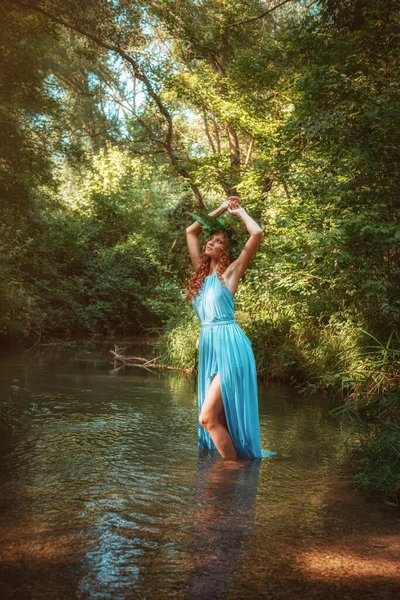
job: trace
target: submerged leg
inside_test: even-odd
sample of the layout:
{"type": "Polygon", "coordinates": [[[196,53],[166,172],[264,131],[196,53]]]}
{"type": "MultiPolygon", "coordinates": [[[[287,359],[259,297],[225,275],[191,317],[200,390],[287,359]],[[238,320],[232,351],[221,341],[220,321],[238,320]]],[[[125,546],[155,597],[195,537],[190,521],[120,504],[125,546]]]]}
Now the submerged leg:
{"type": "Polygon", "coordinates": [[[201,425],[207,430],[219,452],[223,458],[234,459],[238,457],[235,449],[227,427],[222,424],[220,420],[222,412],[225,418],[219,374],[217,372],[210,385],[207,394],[204,400],[199,418],[201,425]]]}

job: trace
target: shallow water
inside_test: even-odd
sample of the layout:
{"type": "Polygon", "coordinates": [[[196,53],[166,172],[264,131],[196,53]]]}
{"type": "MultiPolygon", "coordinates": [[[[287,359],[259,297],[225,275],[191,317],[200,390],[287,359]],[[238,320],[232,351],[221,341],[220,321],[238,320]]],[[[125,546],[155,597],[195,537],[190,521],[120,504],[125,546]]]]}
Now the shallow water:
{"type": "Polygon", "coordinates": [[[196,377],[176,372],[130,368],[114,372],[108,348],[101,349],[19,353],[3,355],[0,370],[0,385],[4,393],[14,383],[27,389],[26,405],[35,402],[46,411],[29,417],[20,431],[2,436],[0,477],[1,509],[1,598],[87,599],[164,598],[392,598],[399,591],[400,577],[398,571],[400,522],[398,511],[378,501],[369,501],[354,487],[351,474],[340,460],[341,447],[351,432],[348,424],[326,413],[335,401],[320,394],[305,399],[289,386],[258,386],[262,447],[275,450],[278,454],[262,460],[223,461],[217,453],[197,450],[197,416],[196,377]]]}

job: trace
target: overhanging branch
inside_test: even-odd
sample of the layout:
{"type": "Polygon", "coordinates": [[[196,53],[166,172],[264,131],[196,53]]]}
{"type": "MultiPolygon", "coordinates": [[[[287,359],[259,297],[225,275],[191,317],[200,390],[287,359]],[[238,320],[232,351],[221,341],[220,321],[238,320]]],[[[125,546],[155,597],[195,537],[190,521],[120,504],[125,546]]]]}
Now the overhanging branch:
{"type": "Polygon", "coordinates": [[[299,0],[283,0],[282,2],[261,14],[255,17],[254,17],[226,25],[225,26],[226,28],[230,28],[235,26],[239,26],[241,25],[259,20],[263,18],[285,4],[289,2],[297,1],[299,0]]]}
{"type": "Polygon", "coordinates": [[[91,32],[81,27],[77,23],[72,23],[61,17],[53,14],[37,4],[35,6],[25,5],[19,0],[8,0],[19,10],[28,10],[37,12],[52,21],[89,39],[96,44],[106,50],[116,53],[129,64],[133,70],[134,76],[143,83],[149,95],[154,101],[167,124],[167,129],[163,145],[171,163],[183,178],[188,180],[198,203],[200,208],[205,208],[204,202],[198,186],[191,181],[191,177],[188,171],[184,168],[180,166],[178,157],[175,155],[172,144],[173,136],[173,124],[171,116],[168,110],[164,105],[160,97],[154,90],[150,81],[132,56],[131,56],[122,48],[115,44],[107,42],[91,32]]]}

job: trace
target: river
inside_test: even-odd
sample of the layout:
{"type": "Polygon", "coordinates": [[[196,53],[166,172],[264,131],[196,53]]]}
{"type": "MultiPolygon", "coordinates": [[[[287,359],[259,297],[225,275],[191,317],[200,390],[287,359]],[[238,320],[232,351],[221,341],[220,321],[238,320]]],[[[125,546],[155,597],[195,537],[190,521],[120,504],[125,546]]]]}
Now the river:
{"type": "Polygon", "coordinates": [[[400,593],[400,512],[379,500],[369,500],[354,486],[352,475],[342,458],[343,446],[353,431],[344,418],[327,415],[335,400],[324,393],[303,397],[288,385],[258,385],[262,447],[277,451],[277,455],[261,460],[241,460],[236,465],[220,459],[218,453],[198,450],[196,377],[178,372],[127,367],[114,371],[109,346],[4,352],[1,359],[0,382],[3,398],[12,385],[24,389],[17,403],[37,404],[39,411],[31,415],[13,433],[3,432],[1,443],[0,493],[1,569],[0,591],[2,599],[156,599],[160,598],[215,599],[266,598],[270,599],[339,598],[393,598],[400,593]]]}

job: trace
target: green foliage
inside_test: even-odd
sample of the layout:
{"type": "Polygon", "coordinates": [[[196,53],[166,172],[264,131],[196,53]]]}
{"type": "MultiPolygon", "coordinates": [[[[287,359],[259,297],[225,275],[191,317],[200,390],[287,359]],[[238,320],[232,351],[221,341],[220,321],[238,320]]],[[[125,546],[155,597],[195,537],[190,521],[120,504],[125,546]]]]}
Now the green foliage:
{"type": "Polygon", "coordinates": [[[381,406],[390,407],[398,412],[398,406],[400,402],[400,394],[385,395],[379,399],[379,405],[376,409],[378,423],[369,424],[369,419],[365,421],[357,434],[357,444],[352,449],[351,459],[356,470],[355,481],[367,494],[372,495],[384,494],[387,500],[398,505],[400,504],[400,425],[398,415],[396,422],[382,418],[381,413],[381,406]]]}
{"type": "MultiPolygon", "coordinates": [[[[357,3],[349,1],[345,7],[332,8],[334,3],[326,3],[317,18],[307,19],[298,27],[287,33],[289,57],[300,75],[292,82],[295,101],[289,117],[279,130],[279,146],[274,157],[276,169],[280,170],[290,196],[290,211],[284,215],[285,226],[289,228],[287,239],[299,241],[299,251],[307,254],[307,270],[316,280],[312,288],[321,294],[321,284],[325,283],[326,291],[338,301],[344,297],[346,305],[362,316],[369,330],[386,333],[400,324],[398,293],[400,280],[398,242],[399,230],[398,211],[399,183],[396,175],[400,158],[396,124],[400,114],[398,87],[400,63],[398,45],[390,42],[398,26],[398,10],[387,11],[380,2],[368,1],[360,18],[343,19],[344,12],[357,15],[357,3]],[[384,19],[384,31],[378,25],[384,19]]],[[[285,245],[284,249],[292,254],[292,247],[285,245]]],[[[303,287],[300,277],[298,288],[303,287]]]]}
{"type": "Polygon", "coordinates": [[[162,357],[159,361],[166,365],[172,365],[178,368],[196,370],[198,359],[198,350],[200,329],[197,317],[194,316],[193,311],[187,304],[182,302],[181,310],[179,316],[170,319],[164,330],[162,338],[155,345],[162,357]]]}
{"type": "Polygon", "coordinates": [[[56,212],[43,214],[40,234],[35,245],[26,251],[24,280],[26,284],[26,301],[18,316],[27,325],[27,333],[44,336],[129,334],[161,325],[178,296],[178,284],[168,280],[166,274],[170,268],[166,259],[173,238],[163,217],[156,209],[157,198],[153,190],[159,174],[137,160],[133,161],[116,149],[110,149],[110,155],[105,151],[93,159],[93,165],[86,174],[82,169],[72,194],[66,197],[66,188],[62,187],[64,207],[56,212]]]}
{"type": "Polygon", "coordinates": [[[385,345],[373,336],[369,336],[374,342],[363,349],[363,368],[343,372],[343,385],[352,389],[345,402],[329,412],[333,414],[345,413],[358,424],[358,429],[350,446],[350,456],[358,472],[355,478],[360,487],[370,494],[384,492],[388,499],[398,504],[400,500],[400,392],[399,388],[400,374],[400,336],[392,332],[385,345]]]}
{"type": "Polygon", "coordinates": [[[228,223],[223,218],[219,217],[212,217],[204,213],[199,216],[192,213],[188,213],[191,217],[199,222],[202,226],[202,230],[206,238],[211,236],[215,232],[221,230],[229,231],[230,227],[228,223]]]}

